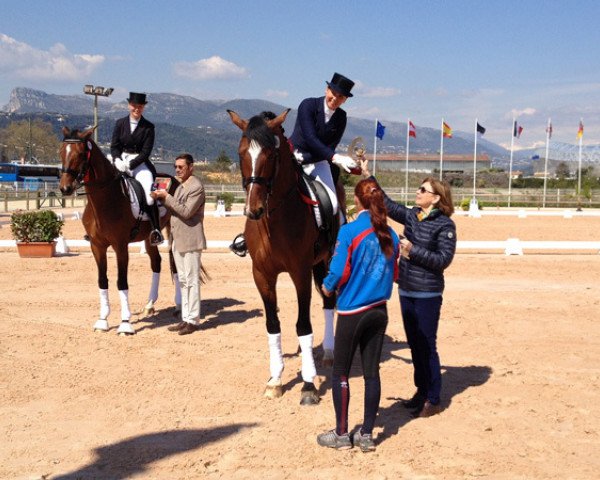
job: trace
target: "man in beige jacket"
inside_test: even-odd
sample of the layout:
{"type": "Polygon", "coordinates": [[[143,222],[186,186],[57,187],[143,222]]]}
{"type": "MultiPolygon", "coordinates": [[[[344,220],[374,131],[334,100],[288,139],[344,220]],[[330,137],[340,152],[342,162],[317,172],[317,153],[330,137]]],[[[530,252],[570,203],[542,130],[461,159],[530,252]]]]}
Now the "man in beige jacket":
{"type": "Polygon", "coordinates": [[[186,335],[194,332],[199,328],[200,314],[200,285],[201,251],[206,248],[206,242],[203,226],[205,203],[205,189],[199,178],[193,175],[193,159],[192,155],[185,153],[178,156],[175,161],[175,175],[181,182],[171,197],[166,190],[156,190],[152,192],[153,198],[161,200],[163,204],[171,213],[171,232],[170,239],[181,288],[182,306],[182,321],[168,328],[171,331],[176,331],[181,335],[186,335]]]}

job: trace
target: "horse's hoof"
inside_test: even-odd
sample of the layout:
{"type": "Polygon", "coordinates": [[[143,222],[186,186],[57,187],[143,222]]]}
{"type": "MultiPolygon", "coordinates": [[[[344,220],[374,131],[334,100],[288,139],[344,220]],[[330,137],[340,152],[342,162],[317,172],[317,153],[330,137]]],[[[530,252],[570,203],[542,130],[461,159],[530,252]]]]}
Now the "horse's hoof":
{"type": "Polygon", "coordinates": [[[325,348],[323,356],[321,360],[321,366],[324,368],[329,368],[333,367],[333,359],[334,361],[333,355],[333,351],[325,348]]]}
{"type": "Polygon", "coordinates": [[[275,379],[270,379],[266,387],[264,392],[264,396],[269,399],[273,399],[282,397],[283,393],[283,387],[280,379],[274,380],[275,379]]]}
{"type": "Polygon", "coordinates": [[[94,327],[93,326],[94,331],[106,332],[109,328],[108,325],[108,321],[105,319],[100,319],[95,322],[94,327]]]}
{"type": "Polygon", "coordinates": [[[155,310],[154,307],[145,307],[143,311],[144,316],[148,316],[153,315],[155,314],[155,310]]]}
{"type": "Polygon", "coordinates": [[[320,402],[320,398],[315,388],[308,390],[302,390],[301,395],[300,405],[308,406],[312,405],[316,405],[320,402]]]}
{"type": "Polygon", "coordinates": [[[117,331],[118,334],[127,336],[128,335],[132,335],[136,333],[134,329],[128,321],[122,321],[117,331]]]}

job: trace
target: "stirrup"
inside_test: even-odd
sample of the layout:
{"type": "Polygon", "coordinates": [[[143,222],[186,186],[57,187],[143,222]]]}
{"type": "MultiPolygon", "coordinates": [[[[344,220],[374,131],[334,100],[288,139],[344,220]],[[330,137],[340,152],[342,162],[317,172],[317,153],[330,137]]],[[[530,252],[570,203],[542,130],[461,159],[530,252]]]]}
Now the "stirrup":
{"type": "Polygon", "coordinates": [[[164,239],[161,233],[158,229],[155,229],[151,231],[150,236],[150,244],[153,246],[157,246],[163,243],[164,239]]]}
{"type": "Polygon", "coordinates": [[[229,247],[232,252],[241,257],[245,257],[248,252],[244,236],[241,232],[234,238],[233,242],[229,247]]]}

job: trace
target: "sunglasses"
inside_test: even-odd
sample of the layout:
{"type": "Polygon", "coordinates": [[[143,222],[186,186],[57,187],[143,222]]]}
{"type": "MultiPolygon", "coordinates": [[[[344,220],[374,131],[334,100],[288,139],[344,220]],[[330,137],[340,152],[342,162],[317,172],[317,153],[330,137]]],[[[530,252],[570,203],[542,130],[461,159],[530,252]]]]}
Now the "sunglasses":
{"type": "Polygon", "coordinates": [[[431,194],[436,195],[436,193],[432,191],[427,190],[425,187],[421,186],[417,189],[417,192],[420,192],[422,194],[426,193],[426,192],[431,194]]]}
{"type": "Polygon", "coordinates": [[[174,169],[183,169],[188,165],[174,165],[174,169]]]}

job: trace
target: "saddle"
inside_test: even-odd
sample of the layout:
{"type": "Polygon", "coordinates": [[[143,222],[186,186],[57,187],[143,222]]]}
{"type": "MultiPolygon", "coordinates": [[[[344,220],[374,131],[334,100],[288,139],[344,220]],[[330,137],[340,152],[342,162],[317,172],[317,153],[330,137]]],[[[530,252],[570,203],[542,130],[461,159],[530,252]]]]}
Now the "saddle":
{"type": "MultiPolygon", "coordinates": [[[[122,192],[124,196],[128,197],[130,202],[132,215],[136,218],[136,222],[129,236],[133,238],[138,234],[141,221],[149,221],[149,206],[146,201],[146,196],[143,187],[135,178],[125,174],[121,174],[120,179],[122,192]]],[[[159,218],[163,216],[166,212],[166,208],[158,203],[159,213],[159,218]]]]}
{"type": "Polygon", "coordinates": [[[314,216],[317,228],[321,231],[325,232],[327,236],[327,242],[331,249],[334,247],[340,223],[337,216],[333,212],[333,206],[329,196],[323,185],[318,181],[299,168],[301,181],[299,183],[299,188],[305,202],[313,207],[314,216]]]}

